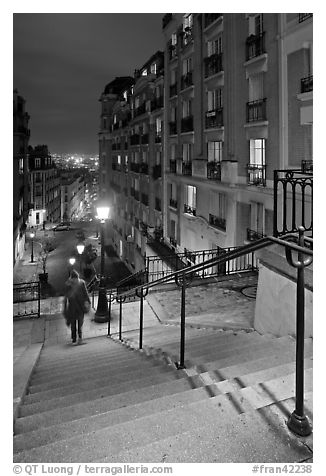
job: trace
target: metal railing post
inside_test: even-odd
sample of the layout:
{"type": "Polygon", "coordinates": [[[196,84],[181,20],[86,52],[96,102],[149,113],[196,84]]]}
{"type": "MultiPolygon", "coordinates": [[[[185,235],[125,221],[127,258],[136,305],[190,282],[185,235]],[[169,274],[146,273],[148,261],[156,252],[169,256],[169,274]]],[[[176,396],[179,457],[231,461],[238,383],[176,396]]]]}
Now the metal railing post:
{"type": "MultiPolygon", "coordinates": [[[[312,258],[310,257],[304,259],[302,251],[298,251],[298,260],[293,259],[291,250],[286,247],[286,257],[288,261],[293,267],[297,268],[297,284],[296,307],[296,393],[295,397],[296,403],[295,409],[289,418],[287,424],[289,429],[300,436],[307,436],[311,434],[312,430],[309,422],[304,413],[304,350],[305,328],[305,299],[304,272],[304,268],[312,262],[312,258]]],[[[304,247],[304,227],[300,226],[299,229],[299,246],[304,247]]]]}
{"type": "Polygon", "coordinates": [[[183,279],[181,290],[181,318],[180,333],[181,331],[180,340],[180,361],[178,366],[179,370],[185,368],[184,364],[185,348],[185,291],[186,289],[185,280],[183,279]]]}

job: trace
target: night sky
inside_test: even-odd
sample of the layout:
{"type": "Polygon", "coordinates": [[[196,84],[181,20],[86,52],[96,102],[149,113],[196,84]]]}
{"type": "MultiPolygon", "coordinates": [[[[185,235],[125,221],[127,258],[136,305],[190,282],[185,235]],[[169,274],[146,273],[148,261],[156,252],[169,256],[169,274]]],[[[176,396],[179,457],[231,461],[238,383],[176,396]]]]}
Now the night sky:
{"type": "Polygon", "coordinates": [[[30,116],[30,145],[47,144],[51,153],[73,153],[98,154],[97,134],[99,129],[100,107],[98,100],[106,84],[118,76],[133,76],[134,70],[141,67],[157,50],[163,50],[162,18],[165,13],[14,13],[13,18],[13,85],[26,100],[26,109],[30,116]]]}

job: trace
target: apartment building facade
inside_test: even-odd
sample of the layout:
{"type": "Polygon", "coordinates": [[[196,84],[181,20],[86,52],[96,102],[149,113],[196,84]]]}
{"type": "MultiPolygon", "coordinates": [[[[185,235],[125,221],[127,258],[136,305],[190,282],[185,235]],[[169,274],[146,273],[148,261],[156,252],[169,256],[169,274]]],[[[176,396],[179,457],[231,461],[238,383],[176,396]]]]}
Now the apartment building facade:
{"type": "Polygon", "coordinates": [[[86,208],[86,196],[87,182],[84,177],[77,170],[71,170],[67,171],[61,171],[60,178],[60,221],[63,222],[78,220],[82,217],[86,208]]]}
{"type": "MultiPolygon", "coordinates": [[[[124,222],[115,218],[113,222],[117,233],[131,239],[116,245],[122,259],[133,260],[123,248],[130,249],[128,242],[135,243],[141,257],[150,252],[145,245],[148,235],[137,222],[159,228],[164,243],[178,253],[238,246],[273,232],[274,196],[274,170],[312,168],[312,14],[236,13],[165,14],[162,21],[165,44],[164,57],[164,75],[150,75],[154,56],[136,75],[129,93],[121,91],[127,99],[123,101],[102,95],[102,118],[106,100],[113,100],[106,129],[101,128],[100,136],[100,168],[107,193],[114,193],[114,209],[121,207],[120,217],[125,216],[124,222]],[[148,159],[152,164],[159,156],[162,161],[162,177],[155,183],[144,172],[148,159]],[[160,94],[163,86],[163,108],[153,109],[148,103],[150,91],[160,94]],[[157,191],[160,199],[160,214],[153,210],[153,197],[157,191]],[[148,207],[138,198],[149,189],[148,207]],[[128,190],[125,202],[119,190],[128,190]],[[101,144],[105,135],[107,142],[107,150],[101,144]],[[148,147],[145,141],[149,131],[148,147]]],[[[311,204],[311,190],[307,188],[305,196],[308,210],[311,204]]],[[[144,261],[131,262],[135,271],[142,268],[144,261]]]]}
{"type": "Polygon", "coordinates": [[[209,249],[218,247],[237,246],[265,234],[271,234],[273,229],[273,170],[300,167],[302,160],[312,160],[312,92],[298,88],[312,89],[312,14],[235,14],[167,14],[163,19],[163,31],[165,39],[165,121],[171,126],[166,128],[164,163],[167,199],[164,205],[164,237],[177,251],[209,249]]]}
{"type": "Polygon", "coordinates": [[[19,94],[17,90],[14,90],[13,95],[13,265],[23,256],[25,243],[25,237],[26,225],[28,220],[29,198],[28,173],[28,146],[30,135],[30,131],[28,127],[29,119],[30,118],[26,110],[24,98],[19,94]]]}
{"type": "Polygon", "coordinates": [[[29,226],[37,226],[45,224],[47,222],[58,222],[60,219],[60,178],[59,171],[54,163],[46,145],[39,145],[34,148],[30,146],[28,151],[30,192],[30,200],[31,206],[29,212],[29,226]]]}
{"type": "Polygon", "coordinates": [[[100,168],[101,172],[100,193],[106,195],[111,205],[111,233],[112,243],[117,253],[126,263],[132,272],[143,268],[147,247],[148,238],[163,236],[163,220],[162,216],[163,198],[162,168],[163,152],[163,132],[164,56],[162,52],[157,52],[139,69],[135,70],[133,78],[117,78],[106,87],[101,97],[102,109],[102,117],[100,137],[100,168]]]}

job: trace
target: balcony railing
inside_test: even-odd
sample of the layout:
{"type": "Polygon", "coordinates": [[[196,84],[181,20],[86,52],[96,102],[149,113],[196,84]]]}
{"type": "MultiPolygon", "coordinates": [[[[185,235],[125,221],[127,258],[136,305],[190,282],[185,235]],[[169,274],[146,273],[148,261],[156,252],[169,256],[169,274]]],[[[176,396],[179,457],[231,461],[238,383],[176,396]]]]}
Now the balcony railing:
{"type": "Polygon", "coordinates": [[[247,241],[255,241],[259,239],[264,238],[266,235],[255,230],[254,230],[247,228],[247,241]]]}
{"type": "Polygon", "coordinates": [[[253,185],[261,185],[265,186],[266,184],[266,165],[256,164],[248,164],[247,166],[248,180],[248,184],[253,185]]]}
{"type": "Polygon", "coordinates": [[[223,108],[221,107],[214,110],[208,111],[206,113],[205,121],[205,125],[206,129],[213,128],[215,128],[223,126],[223,108]]]}
{"type": "Polygon", "coordinates": [[[140,164],[139,163],[131,162],[130,165],[130,169],[132,172],[139,173],[140,168],[140,164]]]}
{"type": "Polygon", "coordinates": [[[192,32],[192,28],[191,27],[187,27],[181,32],[182,38],[182,47],[185,47],[192,42],[193,38],[192,32]]]}
{"type": "Polygon", "coordinates": [[[252,122],[266,120],[266,98],[263,99],[254,101],[252,101],[247,103],[247,122],[252,122]]]}
{"type": "Polygon", "coordinates": [[[181,77],[181,90],[185,89],[193,85],[192,72],[193,71],[189,71],[181,77]]]}
{"type": "Polygon", "coordinates": [[[265,32],[260,33],[262,34],[256,35],[251,35],[247,38],[246,43],[246,59],[247,61],[255,57],[257,57],[261,55],[266,52],[265,49],[265,32]]]}
{"type": "Polygon", "coordinates": [[[301,79],[301,93],[304,93],[309,92],[313,90],[313,75],[311,75],[301,79]]]}
{"type": "Polygon", "coordinates": [[[140,143],[140,135],[138,134],[134,134],[130,136],[130,144],[133,145],[139,145],[140,143]]]}
{"type": "Polygon", "coordinates": [[[209,77],[222,71],[223,71],[223,54],[221,53],[216,53],[204,59],[205,69],[205,78],[209,77]]]}
{"type": "Polygon", "coordinates": [[[172,246],[176,248],[177,246],[177,242],[175,238],[171,237],[170,236],[169,240],[172,246]]]}
{"type": "Polygon", "coordinates": [[[175,122],[169,122],[169,129],[170,135],[176,135],[177,133],[177,123],[175,122]]]}
{"type": "Polygon", "coordinates": [[[134,117],[136,117],[145,113],[146,111],[146,104],[144,101],[139,107],[135,109],[134,113],[134,117]]]}
{"type": "Polygon", "coordinates": [[[173,83],[175,84],[170,85],[170,97],[172,97],[176,95],[177,95],[177,83],[173,83]]]}
{"type": "Polygon", "coordinates": [[[151,102],[151,111],[153,111],[159,108],[162,108],[163,106],[163,96],[159,96],[161,97],[155,97],[151,102]]]}
{"type": "Polygon", "coordinates": [[[152,176],[154,180],[155,180],[161,177],[162,173],[161,168],[161,164],[156,164],[153,168],[152,172],[152,176]]]}
{"type": "Polygon", "coordinates": [[[172,208],[177,209],[178,207],[178,203],[176,199],[170,198],[169,204],[172,208]]]}
{"type": "Polygon", "coordinates": [[[300,23],[312,17],[314,15],[311,13],[299,13],[299,15],[298,19],[299,23],[300,23]]]}
{"type": "Polygon", "coordinates": [[[144,205],[148,206],[148,195],[143,193],[141,195],[141,201],[144,205]]]}
{"type": "Polygon", "coordinates": [[[156,197],[155,200],[155,208],[157,211],[161,211],[161,201],[160,199],[156,197]]]}
{"type": "Polygon", "coordinates": [[[174,160],[170,160],[170,172],[172,173],[176,173],[176,160],[172,159],[174,160]]]}
{"type": "Polygon", "coordinates": [[[182,175],[192,176],[192,162],[190,161],[183,161],[182,164],[182,175]]]}
{"type": "Polygon", "coordinates": [[[209,224],[214,227],[219,229],[226,230],[226,220],[223,218],[215,216],[216,215],[209,214],[209,224]]]}
{"type": "Polygon", "coordinates": [[[313,161],[311,160],[302,160],[301,163],[301,169],[302,173],[307,174],[313,174],[313,161]]]}
{"type": "Polygon", "coordinates": [[[194,216],[196,216],[196,208],[192,207],[187,204],[184,204],[184,213],[190,214],[194,216]]]}
{"type": "Polygon", "coordinates": [[[224,15],[220,13],[205,13],[204,16],[204,28],[206,28],[212,23],[220,17],[221,17],[224,15]]]}
{"type": "Polygon", "coordinates": [[[148,144],[149,142],[149,135],[147,132],[145,135],[144,133],[141,137],[141,144],[148,144]]]}
{"type": "Polygon", "coordinates": [[[193,116],[191,115],[192,116],[184,117],[181,120],[181,132],[188,132],[193,131],[193,116]]]}
{"type": "Polygon", "coordinates": [[[209,161],[207,163],[207,177],[208,179],[220,181],[221,179],[221,162],[209,161]]]}
{"type": "Polygon", "coordinates": [[[148,175],[148,164],[146,163],[140,163],[139,166],[139,171],[140,173],[148,175]]]}

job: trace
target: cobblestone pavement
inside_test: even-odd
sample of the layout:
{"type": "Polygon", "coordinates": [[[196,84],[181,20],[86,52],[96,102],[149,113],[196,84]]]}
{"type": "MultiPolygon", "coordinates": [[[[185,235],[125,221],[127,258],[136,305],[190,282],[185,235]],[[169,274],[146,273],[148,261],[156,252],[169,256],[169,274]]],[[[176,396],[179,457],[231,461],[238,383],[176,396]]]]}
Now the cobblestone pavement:
{"type": "MultiPolygon", "coordinates": [[[[249,328],[253,327],[254,312],[255,300],[245,294],[252,295],[252,290],[257,284],[257,276],[253,275],[239,278],[238,274],[236,277],[214,283],[195,286],[186,289],[186,322],[189,324],[198,324],[221,327],[234,327],[249,328]],[[250,293],[246,291],[247,287],[250,293]]],[[[180,322],[180,317],[181,295],[180,289],[176,289],[152,294],[154,306],[156,301],[159,305],[164,321],[176,323],[180,322]]]]}

